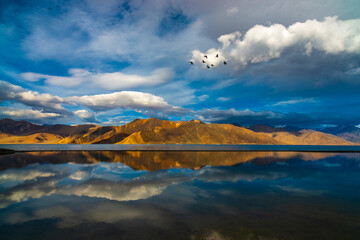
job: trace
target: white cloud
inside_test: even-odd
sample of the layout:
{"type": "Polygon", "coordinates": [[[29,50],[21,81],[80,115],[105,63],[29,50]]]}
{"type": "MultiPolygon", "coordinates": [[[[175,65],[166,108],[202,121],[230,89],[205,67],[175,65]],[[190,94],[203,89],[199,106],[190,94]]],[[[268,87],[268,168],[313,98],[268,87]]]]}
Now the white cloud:
{"type": "Polygon", "coordinates": [[[305,103],[314,102],[316,101],[312,98],[305,98],[301,99],[293,99],[285,101],[280,101],[274,104],[271,105],[273,106],[283,106],[296,104],[301,103],[305,103]]]}
{"type": "Polygon", "coordinates": [[[169,105],[163,98],[147,93],[131,91],[123,91],[121,92],[116,92],[108,94],[77,96],[67,98],[68,100],[73,101],[96,111],[100,111],[112,109],[117,108],[130,108],[144,113],[148,110],[164,111],[168,113],[183,113],[187,111],[183,108],[169,105]]]}
{"type": "Polygon", "coordinates": [[[43,172],[38,170],[26,171],[19,170],[15,172],[11,171],[10,171],[0,174],[0,183],[6,182],[9,181],[22,181],[33,180],[37,178],[50,177],[56,175],[53,173],[47,172],[43,172]]]}
{"type": "Polygon", "coordinates": [[[88,118],[93,116],[94,115],[86,110],[80,110],[76,111],[73,113],[81,118],[88,118]]]}
{"type": "Polygon", "coordinates": [[[205,94],[203,95],[197,97],[197,98],[199,102],[201,102],[206,101],[209,97],[210,96],[205,94]]]}
{"type": "Polygon", "coordinates": [[[126,74],[120,72],[112,73],[100,74],[94,78],[97,78],[96,83],[101,87],[112,90],[115,89],[124,89],[139,86],[153,86],[170,81],[174,76],[173,71],[167,68],[162,68],[154,71],[151,75],[147,76],[136,75],[126,74]]]}
{"type": "Polygon", "coordinates": [[[226,97],[219,97],[218,96],[217,101],[224,102],[228,101],[232,98],[226,97]]]}
{"type": "MultiPolygon", "coordinates": [[[[109,66],[111,61],[126,62],[139,69],[150,68],[154,69],[159,66],[183,67],[186,63],[187,53],[196,46],[202,45],[208,47],[213,41],[204,36],[201,31],[202,25],[196,18],[185,13],[183,3],[177,3],[166,1],[157,1],[155,9],[152,1],[143,2],[131,1],[126,4],[133,10],[125,9],[121,1],[116,3],[114,7],[104,7],[106,4],[97,4],[102,6],[93,10],[87,5],[74,3],[70,9],[55,16],[39,15],[32,13],[32,21],[27,21],[29,33],[22,43],[23,48],[29,57],[35,59],[54,59],[77,65],[79,61],[98,69],[105,65],[109,66]],[[181,22],[169,15],[170,10],[178,12],[187,20],[181,22]],[[162,29],[162,23],[169,21],[168,29],[164,29],[164,36],[162,29]],[[48,24],[37,24],[41,20],[46,20],[48,24]]],[[[97,6],[91,3],[92,7],[97,6]]]]}
{"type": "Polygon", "coordinates": [[[210,48],[206,53],[200,52],[202,51],[196,50],[192,51],[192,58],[190,61],[194,62],[196,64],[200,65],[204,68],[207,68],[208,66],[211,67],[209,68],[218,66],[221,64],[226,60],[221,51],[213,48],[210,48]],[[206,59],[205,57],[206,55],[206,59]]]}
{"type": "Polygon", "coordinates": [[[220,56],[229,61],[235,69],[242,69],[251,64],[266,62],[272,59],[279,58],[285,49],[294,46],[298,46],[304,49],[304,54],[310,55],[314,48],[327,54],[337,54],[341,53],[356,54],[360,54],[360,19],[340,20],[336,17],[326,17],[324,21],[312,20],[308,20],[302,23],[298,22],[288,27],[280,24],[275,24],[268,26],[256,25],[250,29],[243,35],[239,32],[234,32],[230,34],[226,34],[219,37],[218,41],[222,43],[222,49],[209,49],[205,54],[197,50],[193,50],[193,58],[196,63],[200,64],[206,54],[211,56],[210,63],[214,62],[214,66],[218,65],[221,59],[214,61],[213,55],[219,53],[220,56]]]}
{"type": "Polygon", "coordinates": [[[226,10],[227,15],[234,15],[238,13],[239,13],[239,9],[237,7],[233,7],[226,10]]]}
{"type": "Polygon", "coordinates": [[[77,171],[73,174],[69,176],[69,178],[74,180],[81,181],[88,179],[91,175],[88,173],[90,172],[79,170],[77,171]]]}
{"type": "Polygon", "coordinates": [[[36,108],[41,111],[67,112],[62,105],[63,103],[67,103],[67,101],[60,97],[55,96],[48,94],[41,94],[35,91],[27,90],[19,86],[14,85],[10,83],[0,80],[0,102],[8,100],[14,100],[29,106],[36,108]]]}
{"type": "Polygon", "coordinates": [[[149,198],[153,196],[160,195],[168,185],[164,184],[144,184],[140,183],[135,185],[129,184],[120,184],[108,182],[107,184],[107,188],[104,188],[104,183],[94,184],[95,183],[89,184],[85,183],[71,188],[63,189],[57,191],[58,194],[69,195],[83,196],[99,198],[103,198],[111,200],[120,201],[132,201],[149,198]]]}
{"type": "Polygon", "coordinates": [[[49,76],[47,75],[37,73],[27,72],[26,73],[22,73],[21,76],[24,79],[31,82],[35,82],[40,80],[41,79],[45,79],[46,76],[49,76]]]}
{"type": "Polygon", "coordinates": [[[61,86],[71,88],[78,86],[86,82],[88,84],[93,84],[103,89],[111,90],[120,89],[124,89],[141,86],[154,86],[172,80],[174,74],[172,70],[168,68],[160,68],[155,70],[149,75],[126,74],[121,72],[106,73],[102,73],[90,72],[86,70],[82,69],[76,69],[74,68],[69,70],[69,76],[56,76],[36,73],[28,72],[21,74],[22,78],[29,81],[38,81],[44,79],[46,83],[50,85],[61,86]]]}
{"type": "Polygon", "coordinates": [[[31,165],[23,169],[15,171],[11,169],[6,171],[0,175],[0,183],[4,184],[8,184],[8,191],[4,194],[0,194],[0,208],[3,208],[13,203],[26,201],[29,199],[35,199],[56,194],[71,196],[85,196],[95,198],[102,198],[117,201],[132,201],[149,198],[153,196],[159,195],[170,185],[176,184],[180,180],[175,178],[164,181],[160,181],[152,178],[142,178],[142,175],[127,167],[111,166],[107,166],[107,164],[100,164],[88,166],[44,166],[41,170],[35,171],[31,165]],[[65,186],[61,185],[57,186],[56,182],[66,178],[75,182],[68,182],[65,186]],[[98,174],[92,174],[92,169],[99,169],[98,174]],[[16,185],[10,185],[13,181],[23,181],[16,185]],[[36,181],[37,178],[45,178],[41,181],[36,181]],[[29,184],[22,184],[29,180],[29,184]],[[27,176],[33,176],[33,179],[27,176]],[[98,179],[94,182],[92,179],[98,179]],[[74,167],[76,170],[73,174],[74,167]],[[20,187],[13,187],[19,185],[20,187]]]}
{"type": "Polygon", "coordinates": [[[95,119],[95,114],[92,112],[90,112],[86,110],[76,110],[78,111],[74,111],[74,114],[83,120],[91,122],[97,122],[96,117],[95,119]]]}
{"type": "Polygon", "coordinates": [[[49,113],[37,110],[25,109],[18,109],[7,107],[0,107],[0,115],[5,116],[12,118],[19,119],[44,119],[60,117],[61,115],[62,114],[56,113],[49,113]]]}
{"type": "Polygon", "coordinates": [[[40,119],[58,117],[63,117],[75,115],[88,122],[97,122],[94,113],[84,109],[78,110],[72,112],[62,106],[62,104],[69,104],[74,105],[79,104],[96,111],[104,111],[114,109],[130,109],[151,117],[157,117],[166,118],[170,115],[181,115],[190,112],[190,110],[168,104],[163,98],[149,93],[130,91],[123,91],[106,94],[75,96],[64,98],[47,94],[40,94],[0,80],[0,101],[15,101],[24,104],[34,109],[19,109],[4,107],[0,107],[0,114],[9,117],[29,119],[40,119]]]}

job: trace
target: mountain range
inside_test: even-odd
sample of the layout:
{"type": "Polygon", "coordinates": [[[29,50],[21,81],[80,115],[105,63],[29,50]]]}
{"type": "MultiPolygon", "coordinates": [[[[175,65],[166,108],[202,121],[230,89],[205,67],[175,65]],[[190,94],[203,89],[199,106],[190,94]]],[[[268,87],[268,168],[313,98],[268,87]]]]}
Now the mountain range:
{"type": "Polygon", "coordinates": [[[350,141],[356,143],[360,143],[360,128],[356,127],[352,125],[341,125],[334,127],[329,127],[321,130],[323,131],[323,132],[332,134],[341,138],[345,140],[350,141]]]}
{"type": "Polygon", "coordinates": [[[184,121],[169,121],[153,118],[149,119],[137,119],[127,124],[120,126],[103,126],[91,124],[79,125],[72,126],[56,124],[57,125],[39,125],[24,121],[17,121],[10,119],[4,119],[0,120],[0,144],[111,144],[272,144],[276,145],[281,144],[310,145],[351,145],[355,143],[331,134],[312,130],[298,129],[294,127],[276,128],[265,125],[255,125],[247,128],[238,126],[231,124],[219,124],[215,123],[207,124],[198,120],[184,121]]]}

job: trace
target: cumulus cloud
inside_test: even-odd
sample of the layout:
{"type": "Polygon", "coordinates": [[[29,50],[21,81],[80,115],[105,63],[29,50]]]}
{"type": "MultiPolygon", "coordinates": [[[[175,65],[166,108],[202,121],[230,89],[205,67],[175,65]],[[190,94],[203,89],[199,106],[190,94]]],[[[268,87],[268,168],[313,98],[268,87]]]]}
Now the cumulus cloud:
{"type": "Polygon", "coordinates": [[[111,200],[120,201],[132,201],[149,198],[153,196],[160,195],[165,189],[168,185],[162,183],[156,184],[148,183],[148,184],[140,182],[136,184],[132,183],[128,184],[123,183],[121,184],[109,182],[101,182],[97,183],[84,183],[73,187],[69,189],[60,189],[57,194],[69,195],[84,196],[96,198],[103,198],[111,200]],[[108,188],[103,188],[105,184],[108,188]]]}
{"type": "Polygon", "coordinates": [[[43,119],[56,118],[61,116],[61,114],[57,113],[50,113],[44,112],[41,110],[23,109],[19,109],[8,107],[0,107],[0,116],[11,117],[9,118],[20,119],[26,119],[30,120],[31,119],[38,120],[43,119]]]}
{"type": "Polygon", "coordinates": [[[192,53],[192,58],[190,61],[203,67],[203,68],[212,67],[216,67],[218,66],[226,60],[225,56],[223,55],[221,51],[213,48],[211,48],[205,53],[202,52],[198,50],[193,50],[192,53]],[[206,59],[205,57],[206,54],[206,59]]]}
{"type": "Polygon", "coordinates": [[[269,26],[256,25],[243,34],[236,32],[220,36],[218,40],[223,46],[219,49],[210,49],[204,53],[198,50],[192,51],[192,58],[195,63],[201,64],[205,54],[211,57],[208,62],[216,66],[224,59],[228,60],[235,69],[243,69],[252,64],[269,61],[280,57],[285,50],[295,46],[303,49],[303,53],[307,55],[311,55],[313,50],[321,51],[327,54],[360,54],[360,19],[340,20],[336,17],[326,17],[324,21],[312,20],[308,20],[305,22],[298,22],[287,27],[280,24],[273,24],[269,26]],[[219,54],[219,59],[214,58],[214,54],[219,54]]]}
{"type": "Polygon", "coordinates": [[[140,92],[130,91],[124,91],[120,92],[116,92],[108,94],[77,96],[67,98],[68,100],[73,101],[89,108],[96,111],[101,111],[113,109],[118,108],[129,109],[133,109],[139,112],[146,113],[149,111],[160,111],[165,112],[169,114],[178,114],[187,112],[187,110],[183,108],[169,105],[162,97],[156,96],[152,94],[140,92]]]}
{"type": "MultiPolygon", "coordinates": [[[[174,169],[154,172],[142,171],[136,171],[128,167],[121,164],[111,163],[100,163],[91,165],[73,164],[54,164],[30,165],[20,169],[9,169],[0,173],[0,183],[8,186],[0,194],[0,208],[5,208],[12,204],[26,201],[30,199],[36,199],[51,195],[76,196],[113,200],[118,202],[131,201],[146,199],[163,194],[166,189],[170,186],[175,186],[191,180],[195,177],[201,181],[206,182],[214,182],[225,181],[236,182],[241,180],[250,182],[259,179],[274,180],[288,176],[288,171],[276,168],[264,172],[261,168],[259,171],[251,165],[244,165],[240,168],[218,168],[206,167],[196,171],[188,171],[181,170],[175,171],[174,169]],[[8,184],[17,181],[17,184],[8,184]]],[[[261,154],[255,159],[267,158],[286,159],[290,158],[288,154],[281,155],[261,154]]],[[[297,157],[306,160],[307,155],[297,155],[297,157]]]]}
{"type": "Polygon", "coordinates": [[[0,80],[0,102],[8,100],[14,100],[23,104],[30,106],[39,110],[38,112],[44,111],[61,112],[66,112],[62,104],[67,102],[66,100],[60,97],[55,96],[48,94],[41,94],[37,92],[25,89],[19,86],[0,80]]]}
{"type": "Polygon", "coordinates": [[[95,115],[93,112],[89,112],[89,111],[82,109],[84,110],[80,110],[74,111],[74,114],[83,120],[90,122],[97,122],[95,115]]]}
{"type": "Polygon", "coordinates": [[[106,94],[75,96],[63,98],[47,94],[40,94],[9,83],[4,81],[0,81],[0,101],[14,101],[24,104],[34,109],[20,109],[5,107],[0,107],[0,115],[20,119],[40,119],[71,116],[75,115],[84,120],[90,122],[98,122],[94,113],[84,109],[77,110],[72,112],[62,106],[62,104],[75,105],[81,105],[89,108],[95,111],[105,111],[115,109],[125,109],[134,110],[150,117],[168,118],[169,115],[182,115],[190,112],[190,110],[168,104],[163,98],[149,93],[130,91],[123,91],[106,94]]]}
{"type": "Polygon", "coordinates": [[[92,72],[82,69],[76,69],[74,68],[69,70],[69,76],[56,76],[36,73],[28,72],[21,74],[22,78],[29,81],[35,81],[44,80],[47,84],[51,85],[67,87],[68,88],[72,88],[84,83],[93,84],[103,89],[111,90],[120,89],[124,89],[141,86],[153,86],[161,84],[171,80],[175,76],[172,70],[168,68],[160,68],[155,70],[149,75],[126,74],[121,72],[104,73],[100,73],[92,72]]]}
{"type": "Polygon", "coordinates": [[[20,170],[16,170],[10,169],[0,174],[0,183],[9,185],[8,192],[0,195],[1,204],[0,208],[3,208],[13,203],[26,201],[29,199],[35,199],[56,194],[71,196],[85,196],[95,198],[100,198],[118,201],[134,201],[142,199],[146,199],[160,194],[169,186],[177,183],[184,178],[175,176],[167,178],[166,181],[159,181],[156,174],[147,177],[146,172],[137,172],[126,166],[117,165],[113,166],[106,164],[96,164],[91,166],[80,166],[65,165],[61,166],[49,165],[45,165],[41,167],[41,171],[34,171],[34,166],[29,166],[20,170]],[[65,179],[69,180],[66,185],[56,185],[57,182],[65,179]],[[12,184],[13,180],[20,181],[17,185],[12,184]],[[24,177],[25,173],[35,178],[24,177]],[[77,170],[73,175],[72,170],[77,170]],[[22,185],[22,187],[16,188],[18,185],[22,185]],[[41,178],[42,180],[36,181],[41,178]]]}
{"type": "Polygon", "coordinates": [[[53,173],[36,170],[24,171],[21,170],[17,171],[8,171],[7,173],[3,174],[0,175],[0,183],[2,183],[8,181],[22,181],[33,180],[37,178],[48,177],[56,175],[53,173]]]}

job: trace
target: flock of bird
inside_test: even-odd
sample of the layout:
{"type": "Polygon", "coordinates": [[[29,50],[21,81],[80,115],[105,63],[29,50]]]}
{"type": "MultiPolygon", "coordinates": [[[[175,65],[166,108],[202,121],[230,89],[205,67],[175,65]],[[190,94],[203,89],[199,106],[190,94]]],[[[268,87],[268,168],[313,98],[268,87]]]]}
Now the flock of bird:
{"type": "MultiPolygon", "coordinates": [[[[207,64],[207,68],[214,67],[213,63],[212,65],[211,63],[209,67],[209,64],[204,60],[208,58],[207,55],[204,55],[203,60],[202,58],[202,63],[205,64],[207,64]]],[[[192,65],[195,63],[192,61],[188,62],[192,65]]],[[[223,61],[223,64],[226,65],[227,64],[226,61],[223,61]]],[[[216,54],[216,58],[220,57],[219,56],[219,54],[216,54]]]]}

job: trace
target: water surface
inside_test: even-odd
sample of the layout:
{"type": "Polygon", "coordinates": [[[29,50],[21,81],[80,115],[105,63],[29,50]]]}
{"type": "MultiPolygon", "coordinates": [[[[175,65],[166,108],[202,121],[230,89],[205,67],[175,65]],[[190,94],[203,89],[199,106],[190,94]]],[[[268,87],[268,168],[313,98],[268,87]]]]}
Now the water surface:
{"type": "Polygon", "coordinates": [[[23,152],[0,156],[0,239],[360,239],[360,157],[359,153],[237,152],[125,151],[52,151],[50,152],[23,152]]]}
{"type": "Polygon", "coordinates": [[[360,152],[360,145],[283,145],[264,145],[252,144],[230,145],[226,145],[220,144],[216,145],[208,144],[0,144],[0,149],[10,149],[18,151],[291,151],[314,152],[360,152]]]}

